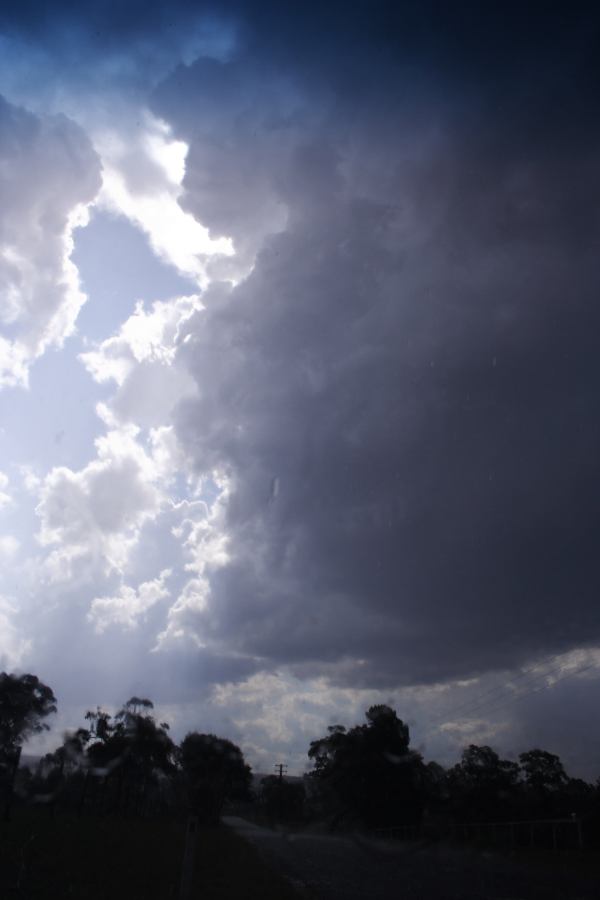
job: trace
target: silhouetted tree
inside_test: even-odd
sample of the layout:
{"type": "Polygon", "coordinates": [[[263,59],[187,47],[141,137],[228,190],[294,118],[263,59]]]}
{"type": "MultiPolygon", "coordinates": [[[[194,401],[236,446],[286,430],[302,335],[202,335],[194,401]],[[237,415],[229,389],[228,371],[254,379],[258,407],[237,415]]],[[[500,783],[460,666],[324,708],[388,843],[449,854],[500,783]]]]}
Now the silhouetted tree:
{"type": "Polygon", "coordinates": [[[367,724],[354,727],[348,731],[341,725],[330,726],[326,736],[311,743],[308,755],[314,762],[313,775],[323,787],[326,796],[336,809],[336,819],[356,816],[366,824],[373,826],[392,824],[415,824],[420,820],[425,796],[425,769],[421,756],[410,749],[408,727],[388,705],[377,705],[369,708],[366,713],[367,724]]]}
{"type": "Polygon", "coordinates": [[[520,754],[519,758],[524,778],[525,784],[529,787],[536,790],[557,790],[567,784],[567,776],[560,758],[556,755],[539,749],[534,749],[520,754]]]}
{"type": "Polygon", "coordinates": [[[534,749],[519,755],[526,793],[526,801],[531,817],[545,817],[561,814],[565,799],[564,795],[568,783],[568,779],[560,758],[556,755],[540,749],[534,749]]]}
{"type": "Polygon", "coordinates": [[[192,732],[185,737],[180,746],[179,759],[185,777],[190,805],[206,824],[218,824],[224,803],[228,800],[247,799],[251,780],[251,769],[245,762],[241,749],[230,741],[211,734],[203,734],[192,732]]]}
{"type": "Polygon", "coordinates": [[[15,675],[2,672],[0,676],[0,778],[4,791],[4,818],[8,819],[10,815],[14,784],[23,742],[28,738],[48,728],[47,724],[41,721],[56,710],[56,699],[51,689],[32,674],[15,675]]]}
{"type": "Polygon", "coordinates": [[[123,726],[113,719],[112,715],[98,707],[95,711],[89,710],[85,713],[85,718],[89,723],[89,729],[82,729],[82,739],[86,745],[86,753],[89,765],[96,775],[108,775],[122,762],[125,749],[125,738],[123,726]]]}
{"type": "Polygon", "coordinates": [[[78,733],[79,739],[87,745],[87,757],[92,771],[95,775],[110,779],[116,785],[113,807],[118,808],[139,806],[148,785],[155,785],[160,778],[175,772],[175,746],[168,733],[169,727],[167,723],[158,724],[149,712],[154,706],[149,700],[132,697],[114,717],[99,708],[95,711],[87,711],[86,718],[90,724],[89,730],[81,729],[78,733]]]}
{"type": "Polygon", "coordinates": [[[81,792],[81,786],[87,767],[87,761],[85,753],[85,744],[89,737],[89,730],[79,729],[73,733],[65,733],[62,744],[55,750],[46,754],[39,760],[34,773],[25,767],[19,770],[18,786],[17,793],[30,802],[54,805],[59,798],[62,800],[65,793],[69,796],[69,803],[73,809],[77,804],[77,798],[81,792]]]}
{"type": "Polygon", "coordinates": [[[40,681],[37,676],[29,674],[17,675],[2,672],[0,676],[0,752],[11,754],[28,738],[50,727],[41,720],[56,711],[56,699],[51,689],[40,681]]]}
{"type": "Polygon", "coordinates": [[[166,775],[174,771],[174,763],[175,745],[168,734],[169,726],[166,722],[158,724],[149,712],[153,707],[152,701],[132,697],[115,716],[117,723],[115,733],[125,743],[126,766],[130,773],[134,773],[139,780],[154,781],[158,775],[166,775]]]}
{"type": "Polygon", "coordinates": [[[297,821],[303,819],[304,807],[306,797],[304,785],[301,781],[289,781],[274,775],[269,775],[262,779],[259,796],[259,800],[264,809],[271,820],[297,821]]]}
{"type": "Polygon", "coordinates": [[[593,812],[595,803],[595,791],[593,786],[582,779],[576,778],[568,778],[566,785],[561,789],[561,815],[567,815],[588,816],[593,812]]]}
{"type": "Polygon", "coordinates": [[[455,813],[462,820],[493,821],[509,818],[515,815],[518,803],[520,770],[518,764],[508,760],[501,759],[495,751],[488,746],[471,745],[463,750],[461,762],[448,771],[448,785],[455,813]]]}

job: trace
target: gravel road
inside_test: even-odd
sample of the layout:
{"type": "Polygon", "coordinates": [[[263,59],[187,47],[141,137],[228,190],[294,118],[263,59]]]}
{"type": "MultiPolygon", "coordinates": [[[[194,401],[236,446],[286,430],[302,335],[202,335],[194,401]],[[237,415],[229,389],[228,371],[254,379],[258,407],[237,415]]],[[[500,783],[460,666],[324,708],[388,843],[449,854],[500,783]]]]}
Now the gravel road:
{"type": "Polygon", "coordinates": [[[428,846],[369,840],[362,838],[302,833],[284,834],[260,827],[237,817],[225,817],[224,822],[256,846],[265,860],[289,879],[306,898],[317,900],[600,900],[600,884],[593,878],[525,866],[497,855],[446,846],[428,846]]]}

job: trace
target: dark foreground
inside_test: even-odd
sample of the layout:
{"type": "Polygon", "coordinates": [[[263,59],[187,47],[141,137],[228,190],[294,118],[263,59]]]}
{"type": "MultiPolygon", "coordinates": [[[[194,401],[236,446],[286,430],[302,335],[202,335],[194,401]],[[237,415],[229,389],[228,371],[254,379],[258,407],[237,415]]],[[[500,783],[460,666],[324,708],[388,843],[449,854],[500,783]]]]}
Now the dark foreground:
{"type": "Polygon", "coordinates": [[[489,900],[600,900],[600,869],[593,871],[593,861],[587,860],[587,871],[575,861],[555,860],[532,862],[519,861],[502,855],[443,845],[419,845],[366,840],[359,838],[301,833],[285,835],[262,828],[238,818],[226,817],[225,822],[260,850],[263,858],[290,880],[305,897],[317,900],[489,900]]]}
{"type": "MultiPolygon", "coordinates": [[[[174,900],[178,899],[185,838],[185,823],[172,818],[150,819],[58,815],[52,820],[47,809],[20,810],[11,823],[0,823],[0,900],[147,900],[174,900]]],[[[257,851],[227,827],[200,829],[195,850],[195,873],[190,900],[298,900],[298,896],[283,878],[262,861],[257,851]]]]}

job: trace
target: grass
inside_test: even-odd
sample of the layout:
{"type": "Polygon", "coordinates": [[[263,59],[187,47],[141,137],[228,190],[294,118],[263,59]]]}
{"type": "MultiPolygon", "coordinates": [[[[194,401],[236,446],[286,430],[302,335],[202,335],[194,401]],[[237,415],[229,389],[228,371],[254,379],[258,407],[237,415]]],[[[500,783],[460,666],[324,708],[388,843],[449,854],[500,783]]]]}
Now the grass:
{"type": "MultiPolygon", "coordinates": [[[[108,900],[177,900],[185,836],[185,822],[169,819],[133,819],[84,816],[80,819],[62,814],[51,820],[47,810],[16,810],[12,822],[0,824],[0,892],[4,900],[108,900]]],[[[195,875],[191,898],[209,900],[298,900],[298,894],[262,861],[255,849],[225,827],[199,830],[195,858],[195,875]]]]}

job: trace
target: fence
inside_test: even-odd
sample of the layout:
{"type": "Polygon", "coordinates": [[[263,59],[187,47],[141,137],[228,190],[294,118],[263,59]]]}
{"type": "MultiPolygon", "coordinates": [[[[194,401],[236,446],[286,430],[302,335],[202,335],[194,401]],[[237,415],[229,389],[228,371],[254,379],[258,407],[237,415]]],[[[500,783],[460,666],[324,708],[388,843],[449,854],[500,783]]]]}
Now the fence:
{"type": "MultiPolygon", "coordinates": [[[[567,818],[491,822],[447,823],[437,837],[446,837],[452,840],[513,849],[519,848],[546,849],[556,852],[569,849],[582,849],[584,845],[581,819],[574,816],[567,818]]],[[[427,836],[427,829],[417,824],[403,824],[372,830],[375,837],[388,840],[416,840],[427,836]]]]}
{"type": "Polygon", "coordinates": [[[402,824],[383,828],[378,828],[373,830],[374,835],[379,838],[389,840],[418,840],[422,835],[422,830],[420,824],[402,824]]]}
{"type": "Polygon", "coordinates": [[[519,821],[463,823],[454,823],[449,826],[450,836],[455,839],[512,848],[521,848],[550,849],[555,852],[565,849],[583,849],[583,834],[581,820],[575,816],[568,818],[519,821]]]}

